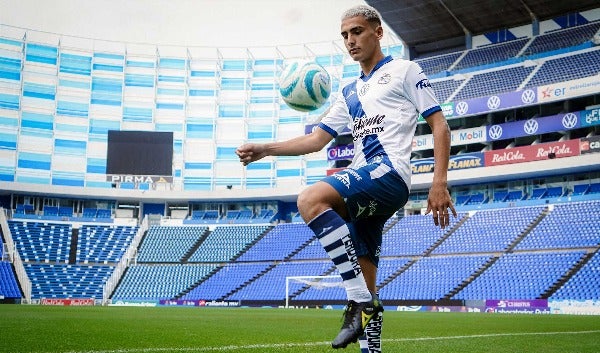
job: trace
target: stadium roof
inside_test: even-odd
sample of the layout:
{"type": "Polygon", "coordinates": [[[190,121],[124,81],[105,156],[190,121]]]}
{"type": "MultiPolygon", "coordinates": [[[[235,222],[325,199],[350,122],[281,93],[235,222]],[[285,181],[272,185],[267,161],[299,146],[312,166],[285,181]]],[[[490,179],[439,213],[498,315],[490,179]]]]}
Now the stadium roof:
{"type": "Polygon", "coordinates": [[[511,28],[532,23],[534,19],[541,21],[572,13],[593,9],[599,7],[598,0],[365,0],[368,4],[376,8],[381,14],[384,20],[390,27],[407,45],[416,54],[437,51],[447,48],[464,46],[466,33],[477,35],[504,28],[511,28]]]}

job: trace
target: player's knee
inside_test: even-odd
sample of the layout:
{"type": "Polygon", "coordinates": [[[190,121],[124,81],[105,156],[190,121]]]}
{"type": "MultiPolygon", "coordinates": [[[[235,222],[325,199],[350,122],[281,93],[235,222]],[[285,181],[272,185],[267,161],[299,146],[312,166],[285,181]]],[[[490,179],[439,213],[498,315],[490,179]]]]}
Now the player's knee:
{"type": "Polygon", "coordinates": [[[310,203],[309,201],[310,195],[307,195],[306,189],[298,195],[297,201],[297,205],[299,213],[301,214],[304,219],[306,217],[305,216],[308,212],[310,203]]]}
{"type": "Polygon", "coordinates": [[[310,188],[303,191],[298,195],[297,204],[298,210],[303,219],[307,222],[311,220],[323,211],[322,201],[310,188]]]}

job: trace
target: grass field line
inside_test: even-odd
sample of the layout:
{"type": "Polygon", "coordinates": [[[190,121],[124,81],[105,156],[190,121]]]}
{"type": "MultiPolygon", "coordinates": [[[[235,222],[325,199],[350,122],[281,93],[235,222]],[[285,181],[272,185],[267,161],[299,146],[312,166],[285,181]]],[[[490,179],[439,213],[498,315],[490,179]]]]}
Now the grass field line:
{"type": "MultiPolygon", "coordinates": [[[[164,348],[157,347],[149,348],[141,348],[91,351],[71,351],[63,353],[138,353],[173,352],[222,352],[240,350],[269,349],[303,347],[330,346],[331,342],[306,342],[302,343],[283,343],[261,344],[237,345],[232,345],[217,347],[182,347],[178,348],[174,347],[164,348]]],[[[506,333],[481,334],[448,336],[424,337],[383,339],[383,342],[395,342],[428,341],[483,338],[490,338],[512,336],[532,336],[555,335],[571,335],[600,333],[600,330],[589,330],[585,331],[568,331],[546,332],[528,332],[506,333]]]]}

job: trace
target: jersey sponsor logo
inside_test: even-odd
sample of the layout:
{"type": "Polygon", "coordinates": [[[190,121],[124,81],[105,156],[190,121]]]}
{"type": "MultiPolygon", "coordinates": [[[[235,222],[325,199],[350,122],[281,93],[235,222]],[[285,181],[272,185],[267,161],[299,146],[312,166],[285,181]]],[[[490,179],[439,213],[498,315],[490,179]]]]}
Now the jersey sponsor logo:
{"type": "Polygon", "coordinates": [[[379,114],[372,117],[364,117],[354,120],[353,127],[353,137],[354,141],[361,139],[366,136],[380,133],[384,131],[384,127],[385,115],[379,115],[379,114]]]}
{"type": "Polygon", "coordinates": [[[379,79],[377,83],[380,84],[388,84],[391,80],[391,75],[388,73],[384,73],[379,79]]]}
{"type": "Polygon", "coordinates": [[[428,79],[426,78],[424,79],[423,79],[418,82],[417,81],[416,88],[419,89],[424,89],[428,87],[431,88],[431,85],[428,79]]]}

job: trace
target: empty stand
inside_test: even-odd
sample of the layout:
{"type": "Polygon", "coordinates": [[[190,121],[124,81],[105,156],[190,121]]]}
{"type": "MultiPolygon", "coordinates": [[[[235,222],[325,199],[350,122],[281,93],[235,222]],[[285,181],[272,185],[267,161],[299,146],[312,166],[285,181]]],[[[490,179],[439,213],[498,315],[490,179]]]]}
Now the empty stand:
{"type": "Polygon", "coordinates": [[[534,67],[514,66],[513,67],[503,68],[497,70],[480,73],[475,73],[471,79],[464,85],[452,99],[453,101],[457,101],[507,92],[516,91],[521,84],[529,75],[533,71],[534,67]]]}
{"type": "Polygon", "coordinates": [[[238,226],[217,226],[206,238],[194,253],[189,257],[189,262],[221,262],[230,261],[248,247],[252,242],[256,240],[266,232],[270,227],[266,225],[243,225],[238,226]]]}
{"type": "Polygon", "coordinates": [[[515,249],[520,250],[549,249],[559,249],[595,247],[600,246],[600,231],[598,217],[590,217],[590,215],[600,215],[600,201],[592,201],[590,202],[585,202],[562,204],[555,205],[552,211],[517,245],[515,249]]]}
{"type": "Polygon", "coordinates": [[[541,86],[558,82],[562,82],[596,75],[600,70],[600,48],[595,50],[549,59],[543,62],[539,69],[527,83],[525,87],[541,86]]]}
{"type": "Polygon", "coordinates": [[[529,56],[537,54],[575,46],[588,42],[590,42],[595,33],[600,29],[600,24],[599,20],[594,22],[590,23],[565,29],[561,29],[550,31],[541,35],[534,37],[531,42],[524,51],[523,56],[529,56]]]}
{"type": "Polygon", "coordinates": [[[163,262],[179,263],[186,253],[205,233],[209,228],[205,226],[151,226],[142,242],[138,252],[138,262],[163,262]]]}
{"type": "Polygon", "coordinates": [[[482,299],[521,299],[525,298],[532,299],[538,298],[586,253],[582,251],[573,251],[571,252],[549,253],[514,253],[504,254],[489,268],[457,294],[454,298],[471,300],[482,299]]]}
{"type": "Polygon", "coordinates": [[[522,208],[495,210],[482,210],[477,212],[472,216],[433,251],[434,254],[444,254],[504,251],[539,217],[543,209],[542,207],[520,207],[522,208]]]}

